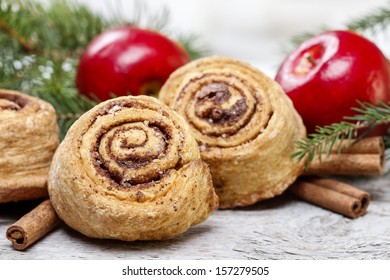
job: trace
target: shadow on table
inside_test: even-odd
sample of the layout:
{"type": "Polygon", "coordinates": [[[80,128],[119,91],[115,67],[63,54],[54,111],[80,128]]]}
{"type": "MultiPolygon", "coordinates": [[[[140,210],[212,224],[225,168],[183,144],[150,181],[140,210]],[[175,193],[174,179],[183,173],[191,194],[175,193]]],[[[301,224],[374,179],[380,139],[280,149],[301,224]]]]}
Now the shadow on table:
{"type": "MultiPolygon", "coordinates": [[[[118,258],[125,258],[125,256],[135,251],[149,251],[148,258],[156,252],[155,258],[162,258],[158,254],[162,247],[165,250],[174,250],[180,246],[180,244],[187,242],[191,239],[201,235],[210,230],[208,225],[202,224],[192,227],[184,233],[170,240],[154,241],[137,241],[129,242],[117,240],[101,239],[90,238],[72,229],[62,222],[54,229],[40,240],[22,252],[19,253],[23,255],[36,250],[36,246],[42,246],[43,243],[48,242],[53,242],[52,237],[59,235],[66,235],[70,238],[66,242],[77,244],[79,245],[76,247],[86,247],[85,251],[89,248],[93,251],[99,250],[107,252],[115,252],[120,253],[118,258]]],[[[43,200],[34,200],[30,201],[0,204],[0,226],[6,228],[10,226],[24,215],[26,214],[36,207],[43,200]]],[[[77,257],[77,253],[75,251],[73,256],[61,256],[61,259],[66,258],[64,259],[77,257]]],[[[11,242],[8,249],[12,250],[11,242]]],[[[53,251],[57,245],[56,245],[54,242],[53,247],[53,251]]]]}
{"type": "Polygon", "coordinates": [[[11,223],[15,222],[23,216],[29,212],[41,203],[44,200],[31,200],[29,201],[12,202],[1,204],[0,205],[0,224],[10,223],[8,222],[11,221],[11,223]]]}
{"type": "MultiPolygon", "coordinates": [[[[203,223],[189,229],[184,233],[172,239],[159,241],[136,241],[130,242],[115,240],[99,239],[89,238],[67,226],[65,224],[61,225],[68,236],[73,240],[85,248],[90,246],[94,252],[98,247],[101,251],[108,252],[117,252],[120,259],[122,255],[124,259],[125,257],[124,253],[130,254],[133,252],[145,252],[145,259],[149,259],[154,258],[159,259],[163,258],[162,247],[164,252],[178,250],[184,244],[191,244],[192,239],[200,238],[213,230],[213,226],[206,223],[203,223]]],[[[292,195],[288,194],[287,194],[257,203],[255,205],[226,210],[215,210],[220,212],[231,211],[260,211],[273,210],[287,206],[292,201],[296,200],[292,195]]]]}
{"type": "MultiPolygon", "coordinates": [[[[242,207],[238,207],[233,209],[229,209],[229,210],[234,211],[257,211],[276,210],[282,208],[283,208],[289,204],[293,201],[297,201],[298,199],[293,196],[294,195],[287,193],[282,194],[284,195],[280,195],[273,198],[261,201],[249,206],[242,207]]],[[[226,211],[223,209],[219,211],[226,211]]]]}
{"type": "Polygon", "coordinates": [[[95,252],[97,248],[103,252],[114,252],[119,253],[117,257],[120,258],[126,258],[126,255],[121,255],[128,252],[127,257],[133,252],[138,251],[148,251],[146,259],[156,258],[161,259],[161,249],[172,251],[177,249],[184,243],[190,242],[191,239],[201,236],[212,229],[208,224],[202,224],[192,227],[182,234],[172,239],[157,241],[130,241],[132,242],[118,240],[102,239],[90,238],[84,235],[62,223],[61,226],[64,231],[72,241],[76,242],[86,250],[85,247],[89,247],[95,252]],[[157,254],[153,257],[153,250],[157,254]]]}
{"type": "MultiPolygon", "coordinates": [[[[149,259],[155,254],[155,258],[161,259],[161,252],[162,247],[166,251],[173,251],[178,249],[184,244],[190,244],[192,239],[199,238],[214,229],[213,227],[207,223],[203,223],[190,228],[184,233],[172,239],[157,241],[136,241],[130,242],[115,240],[90,238],[63,224],[61,226],[71,240],[78,243],[83,247],[89,247],[95,251],[97,247],[103,252],[117,252],[119,258],[125,253],[131,254],[131,252],[139,252],[137,251],[147,252],[144,257],[149,259]]],[[[296,200],[291,194],[285,194],[284,195],[260,202],[254,205],[245,207],[240,207],[235,209],[223,210],[215,210],[218,211],[259,211],[273,210],[287,206],[292,201],[296,200]]]]}

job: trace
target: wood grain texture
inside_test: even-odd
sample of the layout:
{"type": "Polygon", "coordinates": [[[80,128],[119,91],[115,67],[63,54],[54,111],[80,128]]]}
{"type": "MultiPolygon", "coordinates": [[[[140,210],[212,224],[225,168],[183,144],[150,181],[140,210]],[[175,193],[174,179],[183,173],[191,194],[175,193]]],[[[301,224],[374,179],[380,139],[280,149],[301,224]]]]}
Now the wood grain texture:
{"type": "Polygon", "coordinates": [[[173,240],[154,242],[126,242],[91,239],[84,236],[62,224],[49,234],[24,252],[15,251],[5,236],[6,228],[35,206],[38,202],[13,203],[0,205],[0,259],[279,259],[390,259],[390,174],[379,177],[340,178],[367,191],[373,196],[366,216],[353,220],[298,200],[294,196],[286,195],[259,203],[254,206],[235,210],[218,210],[204,223],[192,228],[184,234],[173,240]]]}

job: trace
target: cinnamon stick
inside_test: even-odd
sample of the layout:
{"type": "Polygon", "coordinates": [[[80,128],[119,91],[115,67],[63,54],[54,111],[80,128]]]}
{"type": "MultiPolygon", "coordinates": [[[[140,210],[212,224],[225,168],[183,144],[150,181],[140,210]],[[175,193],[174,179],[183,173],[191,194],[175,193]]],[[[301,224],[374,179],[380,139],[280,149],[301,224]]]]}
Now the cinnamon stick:
{"type": "Polygon", "coordinates": [[[370,195],[366,192],[348,184],[336,180],[323,178],[306,178],[302,179],[298,179],[289,189],[295,195],[304,200],[313,204],[344,215],[350,218],[357,218],[365,214],[370,201],[370,195]]]}
{"type": "MultiPolygon", "coordinates": [[[[347,141],[342,142],[340,152],[338,142],[334,145],[329,156],[324,153],[320,157],[318,156],[310,163],[309,168],[304,175],[379,175],[384,173],[384,142],[382,137],[369,137],[361,140],[352,145],[348,145],[347,141]]],[[[354,139],[349,142],[354,143],[354,139]]]]}
{"type": "Polygon", "coordinates": [[[384,142],[383,137],[377,136],[373,137],[368,137],[364,138],[359,141],[356,141],[356,139],[351,139],[350,141],[346,140],[342,141],[341,144],[338,142],[335,143],[332,148],[332,153],[338,153],[339,147],[341,145],[340,151],[341,153],[352,154],[375,154],[382,153],[384,150],[384,142]]]}
{"type": "Polygon", "coordinates": [[[35,208],[32,211],[25,215],[15,223],[8,228],[6,233],[7,237],[12,243],[13,247],[17,250],[23,250],[31,245],[44,236],[56,226],[60,221],[60,220],[51,204],[50,199],[44,201],[35,208]]]}

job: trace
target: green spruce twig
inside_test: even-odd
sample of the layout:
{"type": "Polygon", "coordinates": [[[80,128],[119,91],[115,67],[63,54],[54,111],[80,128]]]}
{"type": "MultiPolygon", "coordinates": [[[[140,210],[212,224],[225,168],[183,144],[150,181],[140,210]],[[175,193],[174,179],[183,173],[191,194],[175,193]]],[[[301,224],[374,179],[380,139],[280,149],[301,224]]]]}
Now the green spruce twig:
{"type": "Polygon", "coordinates": [[[376,106],[369,103],[359,102],[360,108],[353,108],[358,114],[351,117],[345,117],[345,121],[339,123],[335,123],[327,126],[316,128],[316,133],[308,135],[309,137],[298,140],[296,144],[296,152],[292,155],[296,160],[301,160],[307,157],[306,164],[307,169],[309,165],[317,155],[320,161],[323,153],[327,158],[336,144],[339,152],[344,141],[346,141],[347,146],[358,141],[362,138],[374,128],[380,125],[386,124],[390,124],[390,104],[379,102],[376,106]],[[358,132],[363,129],[366,131],[357,137],[358,132]],[[354,142],[350,141],[355,138],[354,142]]]}
{"type": "Polygon", "coordinates": [[[347,29],[362,32],[368,32],[377,33],[375,32],[385,29],[389,25],[390,21],[390,7],[382,7],[374,10],[370,13],[361,17],[352,20],[346,23],[347,29]]]}
{"type": "MultiPolygon", "coordinates": [[[[349,21],[344,24],[345,29],[354,31],[362,33],[368,33],[375,34],[379,31],[382,31],[387,28],[390,23],[390,3],[388,7],[380,7],[371,11],[371,12],[362,16],[353,19],[349,21]]],[[[306,32],[296,35],[291,38],[291,45],[296,47],[306,40],[318,34],[327,30],[331,30],[330,26],[323,26],[311,32],[306,32]]]]}
{"type": "MultiPolygon", "coordinates": [[[[0,88],[17,90],[43,99],[51,103],[57,111],[61,140],[71,124],[82,114],[94,106],[97,101],[90,100],[78,93],[74,82],[79,58],[88,43],[98,34],[112,27],[117,26],[130,25],[125,19],[123,8],[117,12],[112,19],[107,19],[94,12],[86,6],[71,0],[52,0],[44,5],[40,0],[0,0],[0,88]]],[[[167,9],[158,12],[152,12],[145,5],[138,10],[135,4],[134,9],[134,19],[129,22],[145,28],[157,29],[168,35],[172,32],[168,30],[169,14],[167,9]]],[[[182,43],[192,57],[202,56],[202,49],[195,45],[195,35],[188,35],[190,39],[182,43]]]]}
{"type": "Polygon", "coordinates": [[[16,31],[9,26],[3,19],[0,19],[0,30],[3,32],[16,40],[20,46],[25,52],[29,52],[33,51],[36,47],[34,43],[33,45],[33,42],[27,40],[16,31]]]}
{"type": "MultiPolygon", "coordinates": [[[[378,125],[390,123],[390,109],[389,104],[379,103],[375,106],[367,103],[359,103],[360,107],[354,109],[358,114],[352,117],[346,117],[344,121],[323,127],[317,127],[316,132],[308,137],[300,140],[296,144],[296,151],[293,155],[294,158],[299,159],[307,158],[307,163],[306,167],[308,167],[311,161],[318,155],[320,161],[323,154],[328,157],[334,145],[338,145],[339,152],[343,141],[348,141],[347,145],[352,144],[350,140],[356,137],[359,130],[363,130],[366,132],[362,134],[354,141],[358,141],[378,125]]],[[[369,33],[374,34],[387,28],[390,23],[390,4],[386,7],[378,8],[363,16],[353,19],[345,24],[345,29],[351,30],[363,33],[369,33]]],[[[323,31],[330,30],[330,28],[325,26],[319,29],[315,32],[306,32],[293,37],[291,41],[292,45],[296,47],[304,41],[323,31]]],[[[390,147],[390,137],[385,138],[388,147],[390,147]]]]}
{"type": "Polygon", "coordinates": [[[191,60],[197,59],[205,56],[209,54],[210,50],[205,46],[201,44],[203,43],[200,41],[200,36],[196,34],[180,34],[177,39],[180,44],[185,48],[191,60]]]}

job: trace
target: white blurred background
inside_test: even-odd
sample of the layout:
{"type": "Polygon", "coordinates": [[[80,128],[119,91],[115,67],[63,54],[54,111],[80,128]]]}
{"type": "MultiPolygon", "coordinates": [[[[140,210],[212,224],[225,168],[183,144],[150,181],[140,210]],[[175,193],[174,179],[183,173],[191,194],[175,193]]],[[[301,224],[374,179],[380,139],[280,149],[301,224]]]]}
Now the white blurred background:
{"type": "MultiPolygon", "coordinates": [[[[390,6],[389,0],[297,0],[292,1],[282,0],[144,0],[140,1],[126,0],[76,0],[87,5],[107,17],[114,17],[120,14],[130,20],[134,18],[136,7],[142,6],[147,7],[144,15],[160,14],[165,6],[170,12],[169,29],[179,33],[196,33],[200,35],[202,43],[210,48],[210,53],[229,56],[248,62],[257,67],[272,77],[285,56],[292,36],[305,32],[316,31],[325,26],[335,29],[343,28],[347,22],[367,14],[381,7],[390,6]]],[[[390,42],[390,36],[377,36],[374,38],[386,55],[390,55],[390,50],[387,46],[390,42]]]]}

